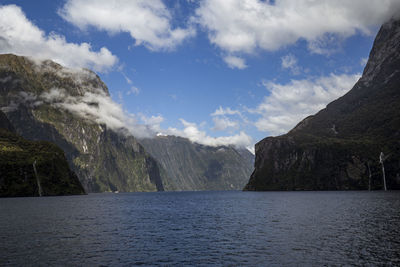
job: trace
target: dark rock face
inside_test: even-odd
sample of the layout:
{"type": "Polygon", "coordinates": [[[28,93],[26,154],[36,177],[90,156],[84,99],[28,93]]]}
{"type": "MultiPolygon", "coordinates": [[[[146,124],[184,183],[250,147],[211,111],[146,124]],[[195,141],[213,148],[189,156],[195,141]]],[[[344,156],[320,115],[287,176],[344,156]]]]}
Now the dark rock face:
{"type": "Polygon", "coordinates": [[[162,168],[162,179],[166,190],[175,190],[179,191],[184,190],[188,191],[205,190],[235,190],[242,189],[247,181],[252,169],[252,160],[253,156],[248,150],[239,151],[232,147],[223,146],[217,147],[206,146],[194,143],[185,138],[172,136],[160,136],[153,139],[143,139],[139,141],[144,147],[160,164],[162,168]]]}
{"type": "Polygon", "coordinates": [[[4,130],[8,131],[12,133],[15,133],[15,129],[14,128],[4,113],[0,110],[0,128],[2,128],[4,130]]]}
{"type": "Polygon", "coordinates": [[[256,144],[256,152],[255,169],[244,190],[324,190],[371,189],[379,189],[383,188],[381,164],[379,162],[379,156],[382,151],[387,157],[384,163],[388,189],[400,189],[400,33],[400,20],[391,20],[382,26],[376,38],[362,77],[347,94],[331,103],[324,109],[313,116],[306,118],[287,134],[276,137],[268,137],[256,144]]]}
{"type": "Polygon", "coordinates": [[[0,111],[0,197],[37,196],[50,196],[61,195],[86,194],[75,173],[71,171],[69,167],[63,151],[58,147],[52,143],[41,141],[35,142],[29,141],[19,136],[14,132],[11,124],[7,119],[4,113],[0,111]]]}
{"type": "MultiPolygon", "coordinates": [[[[84,69],[79,71],[67,69],[51,61],[35,62],[28,58],[12,55],[0,55],[0,107],[5,113],[18,134],[29,140],[40,140],[49,141],[56,144],[63,150],[72,169],[78,176],[85,189],[89,192],[119,191],[123,192],[140,191],[152,191],[163,190],[163,187],[158,167],[154,160],[144,150],[134,137],[112,130],[105,125],[97,122],[92,117],[79,116],[75,113],[62,107],[66,98],[81,98],[87,94],[108,96],[108,90],[106,86],[95,73],[84,69]],[[55,104],[45,101],[50,97],[59,101],[55,104]]],[[[98,107],[98,99],[94,97],[84,99],[86,105],[93,107],[98,107]]]]}

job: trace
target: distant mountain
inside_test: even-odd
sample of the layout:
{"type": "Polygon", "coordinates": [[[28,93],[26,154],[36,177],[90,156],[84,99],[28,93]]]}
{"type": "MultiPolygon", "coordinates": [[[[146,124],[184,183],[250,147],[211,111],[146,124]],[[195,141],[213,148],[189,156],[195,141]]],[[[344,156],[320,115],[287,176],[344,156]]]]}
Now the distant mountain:
{"type": "MultiPolygon", "coordinates": [[[[110,100],[108,89],[96,74],[88,70],[71,70],[51,61],[39,61],[24,57],[7,54],[0,56],[0,109],[4,111],[12,129],[27,140],[42,140],[54,143],[64,151],[72,170],[76,173],[87,192],[122,191],[126,192],[137,191],[188,190],[219,190],[242,189],[251,173],[254,157],[249,151],[236,149],[232,147],[212,147],[195,144],[186,139],[172,136],[141,140],[141,144],[121,126],[110,129],[99,117],[107,116],[99,106],[110,100]]],[[[109,119],[113,124],[112,115],[109,119]]]]}
{"type": "Polygon", "coordinates": [[[256,152],[255,169],[247,185],[245,190],[329,190],[368,189],[371,181],[371,189],[383,189],[382,169],[378,159],[382,151],[386,158],[384,162],[388,189],[400,189],[400,20],[391,20],[383,25],[377,35],[362,77],[347,94],[333,102],[315,115],[305,119],[287,134],[276,137],[268,137],[256,144],[256,152]]]}
{"type": "Polygon", "coordinates": [[[163,170],[161,174],[165,190],[191,191],[200,190],[241,190],[247,182],[253,168],[253,161],[254,157],[247,149],[239,150],[230,146],[224,146],[214,147],[196,144],[185,138],[173,136],[159,136],[152,139],[141,139],[139,141],[144,147],[160,164],[163,170]]]}
{"type": "Polygon", "coordinates": [[[67,161],[62,150],[52,143],[42,141],[38,142],[29,141],[17,135],[4,113],[0,111],[0,197],[33,196],[48,196],[61,195],[84,194],[85,192],[77,177],[70,169],[67,161]]]}
{"type": "Polygon", "coordinates": [[[0,107],[5,113],[18,134],[29,140],[43,140],[53,142],[63,150],[72,169],[78,176],[83,185],[88,192],[119,191],[152,191],[163,190],[163,187],[157,163],[133,137],[111,129],[104,124],[90,117],[94,114],[85,113],[90,108],[98,109],[100,101],[109,96],[108,89],[96,74],[88,70],[77,71],[65,68],[51,61],[38,62],[24,57],[7,54],[0,56],[0,107]],[[79,115],[75,110],[84,114],[79,115]]]}

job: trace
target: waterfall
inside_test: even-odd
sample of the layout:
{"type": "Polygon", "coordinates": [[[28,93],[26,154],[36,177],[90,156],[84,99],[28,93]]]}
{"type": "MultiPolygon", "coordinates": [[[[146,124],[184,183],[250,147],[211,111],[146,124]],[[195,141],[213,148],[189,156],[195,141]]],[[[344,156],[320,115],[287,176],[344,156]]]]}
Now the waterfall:
{"type": "Polygon", "coordinates": [[[382,162],[382,167],[383,179],[384,187],[384,191],[387,191],[386,181],[385,172],[384,165],[382,162]]]}
{"type": "Polygon", "coordinates": [[[372,173],[371,175],[370,165],[368,161],[367,164],[369,173],[369,177],[368,190],[371,191],[371,183],[372,173]]]}
{"type": "Polygon", "coordinates": [[[39,196],[42,196],[42,190],[39,178],[37,173],[36,166],[36,159],[33,164],[33,168],[35,175],[37,183],[38,188],[39,196]]]}
{"type": "Polygon", "coordinates": [[[382,151],[380,154],[380,162],[382,166],[383,180],[384,187],[384,191],[387,191],[386,181],[385,172],[384,165],[384,161],[388,156],[385,157],[384,153],[382,151]]]}

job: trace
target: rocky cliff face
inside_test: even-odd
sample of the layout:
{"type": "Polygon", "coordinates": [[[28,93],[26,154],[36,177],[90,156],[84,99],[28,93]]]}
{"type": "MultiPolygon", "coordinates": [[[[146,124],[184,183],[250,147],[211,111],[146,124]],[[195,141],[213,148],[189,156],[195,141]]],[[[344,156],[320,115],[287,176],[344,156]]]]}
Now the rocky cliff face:
{"type": "Polygon", "coordinates": [[[100,101],[108,98],[108,89],[96,74],[88,70],[82,70],[78,71],[65,68],[51,61],[35,62],[31,59],[13,55],[0,55],[0,106],[11,122],[17,133],[30,140],[43,140],[53,142],[64,150],[70,166],[77,174],[85,188],[88,192],[121,191],[150,191],[163,190],[162,184],[157,163],[147,154],[135,138],[109,128],[90,113],[88,109],[97,110],[100,101]]]}
{"type": "Polygon", "coordinates": [[[248,150],[239,151],[232,147],[223,146],[217,147],[206,146],[194,143],[185,138],[170,136],[160,136],[153,139],[144,139],[139,141],[150,154],[159,162],[163,169],[162,176],[163,182],[166,190],[184,190],[188,191],[201,190],[235,190],[242,189],[246,183],[252,170],[252,160],[253,156],[248,150]]]}
{"type": "Polygon", "coordinates": [[[84,194],[85,192],[75,173],[72,172],[69,167],[63,151],[55,145],[45,141],[35,142],[29,141],[19,136],[13,132],[13,127],[4,114],[0,110],[0,197],[35,196],[48,196],[61,195],[84,194]]]}
{"type": "Polygon", "coordinates": [[[400,20],[391,20],[382,26],[376,38],[362,77],[347,94],[331,103],[327,107],[316,114],[305,119],[287,134],[277,137],[268,137],[256,144],[256,152],[255,169],[244,190],[335,190],[358,189],[379,189],[383,188],[382,179],[382,171],[379,156],[382,151],[387,157],[384,163],[388,187],[390,189],[400,189],[400,33],[400,20]]]}

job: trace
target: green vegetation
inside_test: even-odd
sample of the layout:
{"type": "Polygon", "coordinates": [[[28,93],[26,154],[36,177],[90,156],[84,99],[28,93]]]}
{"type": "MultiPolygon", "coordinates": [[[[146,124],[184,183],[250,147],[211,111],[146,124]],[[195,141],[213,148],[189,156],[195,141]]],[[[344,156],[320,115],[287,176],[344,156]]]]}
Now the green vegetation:
{"type": "MultiPolygon", "coordinates": [[[[75,71],[67,69],[51,61],[36,63],[24,57],[12,55],[0,55],[0,78],[5,82],[1,82],[0,99],[0,107],[11,107],[7,115],[16,131],[25,138],[31,140],[43,140],[53,142],[63,150],[71,168],[77,175],[87,192],[121,191],[122,192],[163,190],[163,186],[158,165],[144,150],[134,137],[129,137],[111,130],[105,126],[87,118],[74,114],[49,103],[43,102],[38,103],[37,96],[55,89],[64,90],[69,96],[80,97],[86,92],[93,92],[98,89],[108,95],[108,89],[96,74],[88,70],[75,71]],[[19,108],[14,108],[17,103],[19,108]]],[[[4,146],[4,149],[13,149],[4,146]]]]}
{"type": "MultiPolygon", "coordinates": [[[[39,196],[39,182],[41,189],[40,195],[46,196],[80,194],[84,194],[85,192],[76,175],[70,170],[63,151],[55,145],[51,143],[42,141],[36,142],[28,141],[13,133],[5,129],[5,121],[0,119],[0,197],[31,196],[39,196]],[[35,175],[34,165],[36,169],[37,173],[35,175]]],[[[0,114],[4,114],[0,110],[0,114]]]]}

